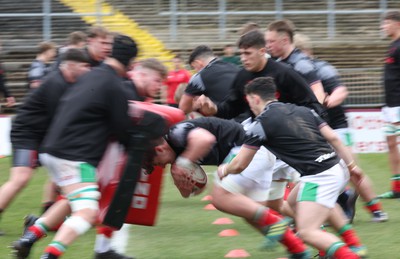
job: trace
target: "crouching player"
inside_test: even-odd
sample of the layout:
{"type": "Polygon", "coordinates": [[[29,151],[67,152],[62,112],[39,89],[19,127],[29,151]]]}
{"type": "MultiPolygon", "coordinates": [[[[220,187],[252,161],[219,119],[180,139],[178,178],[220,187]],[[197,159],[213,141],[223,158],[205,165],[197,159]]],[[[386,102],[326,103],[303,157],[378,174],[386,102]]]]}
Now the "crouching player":
{"type": "MultiPolygon", "coordinates": [[[[271,248],[279,242],[283,244],[288,251],[290,258],[310,258],[309,251],[300,239],[294,235],[293,231],[287,227],[286,221],[275,215],[265,206],[271,181],[276,157],[262,147],[257,153],[255,158],[245,172],[240,175],[232,175],[222,180],[217,179],[212,190],[213,203],[217,209],[230,214],[241,217],[254,226],[265,236],[267,248],[271,248]]],[[[233,121],[226,120],[210,117],[203,117],[178,123],[170,129],[162,144],[155,147],[156,156],[153,161],[154,165],[164,166],[168,163],[172,164],[171,171],[175,184],[183,197],[189,197],[195,184],[188,179],[188,169],[195,163],[206,165],[218,165],[235,153],[237,148],[244,142],[245,131],[242,125],[233,121]]]]}
{"type": "MultiPolygon", "coordinates": [[[[365,249],[360,251],[360,246],[350,247],[334,235],[321,230],[320,226],[333,215],[339,209],[335,204],[338,196],[346,185],[350,177],[361,180],[362,172],[355,164],[350,153],[340,141],[334,132],[315,112],[307,108],[278,102],[275,97],[276,88],[272,78],[265,77],[255,79],[245,86],[245,91],[247,100],[253,113],[257,115],[256,122],[247,132],[247,137],[239,153],[230,163],[221,165],[218,169],[218,173],[221,179],[231,174],[240,174],[249,164],[259,148],[264,146],[290,166],[296,169],[301,175],[300,182],[294,188],[287,199],[295,214],[296,226],[300,237],[307,243],[320,250],[326,251],[327,256],[339,259],[361,258],[359,254],[365,253],[365,249]]],[[[354,242],[358,240],[353,230],[352,237],[354,242]]],[[[338,217],[344,217],[343,213],[337,213],[338,217]]],[[[349,231],[348,227],[343,231],[349,231]]]]}

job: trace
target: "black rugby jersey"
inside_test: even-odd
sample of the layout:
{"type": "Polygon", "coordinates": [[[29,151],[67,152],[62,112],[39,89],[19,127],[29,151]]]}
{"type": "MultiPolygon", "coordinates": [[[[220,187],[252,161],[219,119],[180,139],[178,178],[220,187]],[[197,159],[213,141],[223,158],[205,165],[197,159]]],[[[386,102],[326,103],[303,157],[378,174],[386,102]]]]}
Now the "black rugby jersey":
{"type": "Polygon", "coordinates": [[[384,75],[385,99],[386,105],[390,107],[396,107],[400,106],[400,39],[396,39],[398,40],[392,42],[387,53],[385,58],[384,75]]]}
{"type": "Polygon", "coordinates": [[[286,59],[277,59],[280,61],[290,65],[290,66],[304,78],[310,86],[314,84],[315,83],[320,81],[320,77],[319,79],[316,68],[314,64],[309,57],[300,50],[296,48],[295,48],[286,59]]]}
{"type": "Polygon", "coordinates": [[[187,145],[187,137],[190,131],[197,128],[205,129],[215,136],[217,141],[208,155],[198,162],[204,165],[220,165],[233,147],[242,145],[245,137],[245,132],[242,125],[234,121],[221,119],[213,117],[201,117],[203,118],[198,118],[181,122],[175,125],[171,128],[166,136],[166,140],[178,157],[183,152],[187,145]]]}
{"type": "MultiPolygon", "coordinates": [[[[324,91],[330,95],[336,88],[343,85],[337,70],[331,65],[327,62],[322,60],[314,59],[313,58],[313,62],[317,70],[317,73],[323,85],[324,91]]],[[[328,122],[329,126],[333,128],[333,129],[346,128],[348,127],[347,119],[346,117],[344,108],[340,105],[332,108],[327,109],[328,118],[329,118],[328,122]]]]}
{"type": "Polygon", "coordinates": [[[197,73],[191,77],[186,89],[185,88],[185,93],[192,96],[197,96],[204,95],[210,98],[213,102],[217,104],[221,102],[227,98],[235,77],[239,70],[238,67],[230,63],[225,62],[217,58],[215,58],[205,67],[197,73]]]}
{"type": "Polygon", "coordinates": [[[57,68],[56,70],[51,72],[45,79],[39,88],[38,88],[26,97],[21,107],[17,110],[17,114],[12,124],[11,135],[11,141],[14,149],[23,149],[38,150],[39,146],[46,134],[48,128],[54,115],[60,99],[66,90],[71,87],[71,83],[66,82],[60,70],[57,68]]]}
{"type": "Polygon", "coordinates": [[[315,112],[303,107],[298,106],[291,104],[285,104],[277,102],[272,102],[266,106],[265,110],[256,118],[256,123],[246,132],[247,136],[244,145],[250,148],[258,148],[263,145],[283,161],[298,171],[302,176],[318,174],[330,168],[339,162],[339,158],[334,150],[321,134],[319,128],[327,125],[315,112]]]}
{"type": "Polygon", "coordinates": [[[114,69],[108,65],[103,63],[103,64],[84,75],[73,85],[71,89],[64,94],[60,101],[59,108],[44,141],[43,148],[45,152],[57,157],[69,160],[86,162],[96,167],[98,164],[106,148],[107,142],[110,136],[114,136],[124,144],[128,141],[128,130],[133,125],[128,115],[128,101],[125,90],[123,88],[123,79],[119,77],[114,69]]]}
{"type": "Polygon", "coordinates": [[[232,90],[228,99],[218,105],[218,111],[215,116],[222,118],[231,119],[245,112],[252,113],[248,104],[245,98],[244,88],[247,83],[256,78],[261,77],[273,77],[277,88],[277,97],[279,101],[287,103],[292,103],[314,109],[318,114],[322,115],[326,112],[319,102],[305,80],[286,64],[277,62],[269,58],[266,65],[260,72],[250,72],[242,68],[236,77],[232,90]]]}

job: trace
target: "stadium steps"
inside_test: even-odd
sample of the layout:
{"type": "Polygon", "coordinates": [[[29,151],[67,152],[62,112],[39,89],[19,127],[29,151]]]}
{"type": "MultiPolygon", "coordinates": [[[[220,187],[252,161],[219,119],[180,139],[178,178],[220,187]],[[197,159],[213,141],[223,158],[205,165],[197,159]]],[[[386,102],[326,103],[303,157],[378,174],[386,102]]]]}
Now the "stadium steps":
{"type": "MultiPolygon", "coordinates": [[[[143,58],[156,57],[165,62],[169,62],[172,58],[172,53],[166,49],[163,43],[144,29],[140,28],[138,24],[123,13],[106,3],[103,3],[102,8],[102,12],[107,13],[112,13],[112,15],[103,17],[101,21],[102,25],[112,31],[116,31],[120,33],[128,35],[136,40],[139,47],[139,58],[143,58]]],[[[75,13],[96,12],[96,1],[92,0],[86,1],[84,5],[81,0],[60,0],[60,2],[72,9],[75,13]]],[[[83,16],[82,19],[89,24],[95,24],[98,18],[91,16],[83,16]]]]}

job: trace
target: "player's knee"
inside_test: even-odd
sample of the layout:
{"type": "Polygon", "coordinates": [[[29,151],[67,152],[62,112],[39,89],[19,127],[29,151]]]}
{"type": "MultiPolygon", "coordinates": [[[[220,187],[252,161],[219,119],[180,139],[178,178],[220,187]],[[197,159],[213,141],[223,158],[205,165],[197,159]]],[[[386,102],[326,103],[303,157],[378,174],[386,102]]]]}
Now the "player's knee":
{"type": "Polygon", "coordinates": [[[89,221],[80,216],[71,216],[62,224],[70,228],[79,235],[81,235],[85,233],[92,227],[93,223],[94,222],[89,222],[89,221]]]}
{"type": "MultiPolygon", "coordinates": [[[[71,208],[71,210],[73,213],[84,210],[88,212],[84,214],[86,215],[93,214],[95,215],[99,209],[99,205],[98,201],[99,201],[101,195],[99,191],[98,190],[98,186],[96,185],[90,185],[92,186],[87,186],[79,189],[67,195],[71,208]]],[[[92,218],[92,216],[89,217],[92,218]]]]}

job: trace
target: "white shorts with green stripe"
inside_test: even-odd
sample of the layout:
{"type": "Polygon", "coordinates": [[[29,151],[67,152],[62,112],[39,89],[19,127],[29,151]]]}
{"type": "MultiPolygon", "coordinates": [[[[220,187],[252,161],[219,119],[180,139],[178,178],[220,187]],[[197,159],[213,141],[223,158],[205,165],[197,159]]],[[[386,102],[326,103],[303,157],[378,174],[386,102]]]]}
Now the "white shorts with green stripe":
{"type": "Polygon", "coordinates": [[[383,119],[385,123],[383,127],[384,134],[387,136],[400,135],[400,107],[383,107],[382,109],[382,113],[383,119]]]}
{"type": "MultiPolygon", "coordinates": [[[[265,147],[261,147],[256,153],[253,159],[246,169],[239,174],[230,174],[221,180],[216,174],[214,183],[219,185],[226,190],[232,193],[240,193],[258,202],[262,202],[267,200],[272,178],[273,169],[276,157],[269,151],[265,147]]],[[[239,151],[240,147],[233,148],[224,161],[226,163],[231,161],[239,151]]]]}
{"type": "Polygon", "coordinates": [[[45,166],[48,170],[50,175],[55,183],[59,186],[65,186],[78,183],[96,183],[96,168],[86,162],[72,161],[59,158],[46,153],[42,153],[44,154],[39,154],[40,163],[45,166]]]}
{"type": "Polygon", "coordinates": [[[349,173],[345,164],[342,160],[341,162],[327,170],[316,175],[304,176],[300,178],[299,186],[299,190],[297,198],[297,202],[306,201],[310,201],[318,203],[329,208],[333,208],[336,202],[339,195],[344,189],[349,179],[349,173]]]}

